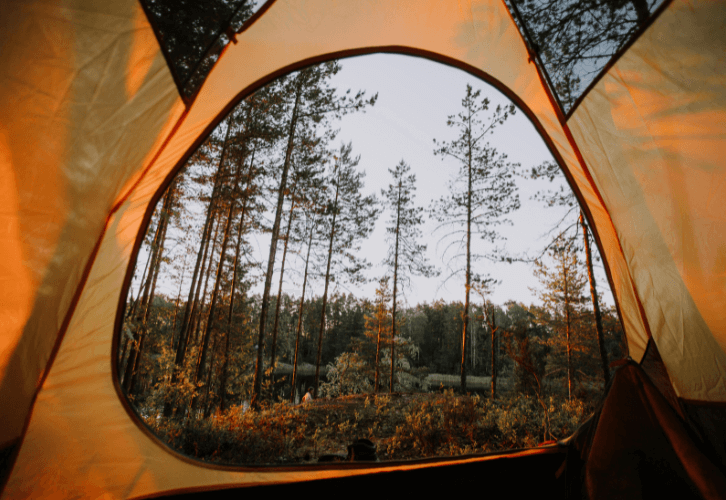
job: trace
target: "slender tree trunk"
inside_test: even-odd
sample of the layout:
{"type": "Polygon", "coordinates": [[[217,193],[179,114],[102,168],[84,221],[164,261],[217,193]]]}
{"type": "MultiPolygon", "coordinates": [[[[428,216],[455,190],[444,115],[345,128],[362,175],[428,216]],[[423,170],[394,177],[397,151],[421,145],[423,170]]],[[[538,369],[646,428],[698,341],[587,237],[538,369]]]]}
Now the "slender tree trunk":
{"type": "MultiPolygon", "coordinates": [[[[147,278],[147,274],[152,257],[153,252],[149,252],[143,273],[140,282],[140,286],[136,297],[134,300],[131,291],[130,294],[131,299],[129,303],[130,305],[127,311],[124,322],[125,323],[134,318],[144,288],[144,284],[147,278]]],[[[125,369],[128,363],[126,357],[129,347],[133,341],[128,335],[124,335],[124,345],[118,366],[119,380],[122,386],[123,386],[125,375],[125,369]]],[[[155,233],[154,239],[156,239],[156,231],[155,233]]]]}
{"type": "Polygon", "coordinates": [[[321,321],[318,340],[318,346],[316,362],[316,371],[314,387],[314,397],[318,398],[318,392],[321,360],[322,354],[322,345],[325,326],[328,286],[329,287],[330,272],[333,250],[335,235],[338,206],[339,186],[337,183],[336,188],[335,200],[333,205],[334,209],[331,227],[327,264],[323,298],[321,316],[321,321]]]}
{"type": "Polygon", "coordinates": [[[568,285],[568,277],[565,260],[562,264],[563,268],[565,308],[565,310],[567,353],[568,383],[568,400],[571,400],[572,396],[572,387],[573,379],[571,353],[571,326],[570,305],[570,301],[568,285]]]}
{"type": "Polygon", "coordinates": [[[303,70],[298,75],[297,87],[294,106],[290,123],[287,148],[280,181],[275,219],[273,224],[268,262],[260,314],[260,324],[258,336],[256,364],[251,404],[252,408],[258,408],[261,391],[263,368],[263,354],[267,315],[269,307],[269,298],[274,268],[278,238],[288,174],[291,156],[294,146],[294,140],[295,130],[298,118],[298,113],[305,74],[303,70]]]}
{"type": "Polygon", "coordinates": [[[173,199],[172,187],[169,191],[169,204],[166,209],[162,214],[164,225],[160,239],[160,243],[153,272],[153,279],[148,301],[147,301],[142,322],[141,329],[138,352],[135,360],[135,364],[128,390],[128,394],[136,394],[136,387],[141,359],[141,355],[147,334],[147,328],[148,320],[153,303],[162,258],[170,214],[171,206],[173,199]]]}
{"type": "Polygon", "coordinates": [[[135,384],[136,374],[138,370],[140,355],[143,346],[147,320],[153,295],[152,285],[155,285],[164,245],[167,224],[173,198],[173,185],[167,191],[160,214],[160,218],[151,251],[152,254],[149,271],[144,288],[143,297],[139,309],[136,313],[137,322],[135,340],[127,363],[122,386],[127,394],[132,394],[135,384]]]}
{"type": "Polygon", "coordinates": [[[650,14],[646,0],[631,0],[631,3],[635,9],[638,18],[638,22],[641,26],[648,19],[650,14]]]}
{"type": "MultiPolygon", "coordinates": [[[[237,278],[237,271],[246,211],[248,198],[245,195],[238,227],[238,235],[233,266],[233,276],[230,294],[230,302],[226,332],[226,336],[225,353],[220,392],[221,392],[220,411],[223,413],[227,408],[227,395],[226,388],[228,377],[229,354],[230,334],[231,336],[235,293],[237,278]]],[[[251,179],[254,157],[253,152],[250,170],[250,178],[247,184],[249,186],[251,179]]]]}
{"type": "Polygon", "coordinates": [[[308,274],[308,268],[312,245],[313,236],[315,228],[315,223],[311,227],[311,228],[305,265],[303,285],[299,308],[294,355],[292,379],[291,380],[291,389],[290,402],[294,403],[296,384],[299,346],[302,327],[305,294],[308,274]]]}
{"type": "MultiPolygon", "coordinates": [[[[205,304],[209,282],[214,263],[214,259],[218,242],[219,233],[219,229],[223,222],[223,216],[220,212],[215,231],[214,237],[210,240],[211,248],[209,255],[209,259],[203,268],[202,275],[205,275],[203,289],[195,297],[192,319],[192,333],[193,345],[198,345],[200,331],[204,317],[205,304]]],[[[201,286],[201,279],[198,285],[198,293],[201,286]]]]}
{"type": "Polygon", "coordinates": [[[596,286],[596,282],[593,270],[592,255],[591,249],[589,244],[588,229],[584,219],[584,215],[580,211],[580,222],[582,229],[590,289],[593,306],[597,335],[599,351],[605,384],[608,384],[610,380],[607,352],[604,343],[604,334],[596,286]]]}
{"type": "Polygon", "coordinates": [[[496,324],[495,311],[494,307],[492,306],[490,315],[489,312],[489,305],[485,304],[485,308],[488,318],[487,322],[490,328],[491,332],[491,390],[490,392],[492,400],[496,399],[497,366],[497,350],[496,352],[497,340],[496,335],[498,328],[496,324]]]}
{"type": "MultiPolygon", "coordinates": [[[[208,239],[211,232],[212,215],[214,210],[215,201],[221,178],[221,174],[224,164],[231,127],[231,119],[227,119],[227,129],[213,188],[202,234],[202,238],[192,278],[189,295],[186,303],[176,350],[174,366],[170,386],[174,386],[178,384],[179,378],[183,369],[189,338],[189,327],[190,327],[195,288],[200,277],[200,268],[202,261],[205,257],[208,239]]],[[[167,400],[165,402],[163,414],[165,418],[171,417],[174,408],[172,402],[167,400]]]]}
{"type": "MultiPolygon", "coordinates": [[[[461,388],[462,394],[466,392],[466,345],[469,322],[470,292],[471,284],[471,230],[472,208],[472,198],[473,166],[471,136],[469,136],[468,173],[467,212],[466,258],[466,274],[465,278],[466,282],[465,287],[466,292],[463,316],[463,323],[461,361],[461,388]]],[[[471,124],[471,115],[469,121],[471,124]]]]}
{"type": "Polygon", "coordinates": [[[376,350],[376,359],[375,363],[376,367],[374,388],[374,392],[378,393],[380,386],[380,362],[381,340],[383,325],[382,318],[379,318],[378,325],[377,343],[376,350]]]}
{"type": "Polygon", "coordinates": [[[393,294],[392,315],[391,346],[390,350],[391,356],[390,384],[389,389],[390,394],[394,392],[395,358],[395,344],[396,326],[397,304],[397,285],[398,269],[399,247],[400,214],[401,208],[401,198],[402,180],[399,179],[397,203],[396,230],[394,261],[394,273],[393,294]]]}
{"type": "Polygon", "coordinates": [[[218,345],[220,340],[220,336],[218,333],[214,338],[213,346],[211,350],[210,366],[206,376],[205,389],[203,397],[201,399],[204,410],[203,414],[203,418],[206,419],[211,415],[211,408],[214,403],[214,392],[212,389],[214,384],[214,380],[213,376],[215,375],[214,364],[215,357],[214,355],[218,350],[218,345]]]}
{"type": "Polygon", "coordinates": [[[291,195],[291,203],[287,227],[286,233],[284,239],[284,243],[280,274],[278,293],[275,309],[274,324],[272,334],[272,344],[271,349],[270,364],[272,371],[270,375],[270,379],[272,382],[274,374],[277,338],[282,299],[282,290],[284,278],[285,264],[291,228],[293,221],[295,202],[294,195],[291,195]]]}
{"type": "Polygon", "coordinates": [[[182,272],[180,279],[178,294],[177,298],[175,302],[175,307],[172,327],[171,331],[172,333],[170,346],[173,350],[177,342],[176,331],[177,317],[178,315],[182,289],[184,276],[186,271],[186,254],[185,257],[182,272]]]}
{"type": "MultiPolygon", "coordinates": [[[[195,376],[195,384],[204,378],[204,371],[206,363],[206,358],[209,344],[214,328],[214,324],[216,309],[224,264],[224,259],[228,243],[236,202],[236,194],[239,189],[239,184],[243,167],[240,165],[237,169],[232,196],[230,201],[218,265],[217,267],[214,286],[210,303],[208,317],[204,334],[200,360],[195,376]]],[[[210,371],[214,361],[210,361],[210,371]]],[[[194,402],[199,401],[196,397],[194,402]]],[[[194,403],[192,408],[196,409],[194,403]]]]}

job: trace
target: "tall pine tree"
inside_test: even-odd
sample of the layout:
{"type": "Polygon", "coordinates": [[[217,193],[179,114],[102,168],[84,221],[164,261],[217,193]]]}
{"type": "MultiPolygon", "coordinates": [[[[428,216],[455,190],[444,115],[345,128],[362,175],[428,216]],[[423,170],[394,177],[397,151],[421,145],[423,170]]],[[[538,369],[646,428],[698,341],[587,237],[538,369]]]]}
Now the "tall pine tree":
{"type": "MultiPolygon", "coordinates": [[[[414,206],[414,201],[416,186],[416,179],[414,174],[410,174],[410,168],[402,159],[395,168],[388,170],[392,177],[392,181],[387,190],[382,190],[384,204],[391,215],[386,229],[388,237],[389,251],[385,263],[393,273],[391,344],[391,359],[395,359],[395,346],[397,323],[398,287],[399,283],[405,286],[410,284],[410,276],[415,275],[427,277],[432,277],[439,274],[433,267],[427,263],[426,246],[417,242],[422,236],[420,227],[423,223],[423,208],[414,206]]],[[[394,392],[394,373],[396,363],[391,363],[389,391],[394,392]]]]}
{"type": "MultiPolygon", "coordinates": [[[[441,223],[438,229],[446,227],[450,229],[446,236],[453,240],[448,247],[461,250],[449,262],[455,262],[464,257],[465,297],[463,319],[461,354],[461,390],[466,392],[466,360],[468,332],[470,327],[470,294],[472,283],[479,278],[472,270],[472,262],[480,256],[472,250],[472,236],[479,235],[483,240],[492,242],[499,236],[495,227],[506,222],[505,215],[520,207],[516,184],[513,179],[513,171],[516,166],[506,161],[507,156],[499,152],[484,139],[492,133],[497,126],[503,124],[515,111],[514,104],[504,107],[498,106],[492,113],[488,114],[490,102],[488,98],[479,101],[481,92],[467,85],[466,94],[462,102],[462,112],[448,117],[447,125],[456,129],[459,135],[455,140],[440,142],[433,140],[437,148],[434,153],[444,158],[452,158],[460,165],[457,175],[449,184],[449,194],[436,201],[430,213],[441,223]]],[[[461,272],[462,268],[455,268],[450,276],[461,272]]]]}
{"type": "Polygon", "coordinates": [[[364,173],[356,170],[360,157],[352,157],[352,143],[347,145],[343,144],[335,156],[329,178],[329,197],[323,223],[327,239],[326,267],[316,363],[316,372],[314,388],[316,398],[319,384],[323,337],[326,325],[326,312],[329,284],[333,275],[337,278],[357,282],[363,282],[361,271],[369,265],[365,259],[358,258],[355,254],[359,249],[359,242],[372,232],[378,215],[375,196],[364,197],[362,193],[364,173]]]}

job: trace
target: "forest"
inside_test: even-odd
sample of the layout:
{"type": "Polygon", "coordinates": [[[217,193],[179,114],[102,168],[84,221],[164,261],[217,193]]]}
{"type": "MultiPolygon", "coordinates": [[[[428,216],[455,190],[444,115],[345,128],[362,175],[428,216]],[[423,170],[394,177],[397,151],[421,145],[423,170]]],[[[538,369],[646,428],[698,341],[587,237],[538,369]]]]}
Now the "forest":
{"type": "Polygon", "coordinates": [[[366,438],[376,448],[375,459],[403,459],[476,453],[533,446],[566,437],[591,413],[610,378],[609,364],[628,354],[617,310],[603,298],[609,291],[607,280],[598,280],[594,268],[600,260],[592,234],[572,192],[550,187],[563,176],[552,160],[524,169],[496,147],[496,133],[518,109],[496,104],[470,84],[442,127],[442,138],[433,138],[432,155],[455,167],[443,195],[425,205],[417,202],[417,171],[403,159],[386,171],[388,188],[371,195],[353,143],[338,142],[338,124],[345,115],[364,113],[376,105],[379,94],[337,89],[331,84],[342,65],[334,61],[303,69],[272,82],[241,101],[190,158],[164,191],[151,215],[130,281],[117,348],[117,380],[136,414],[161,440],[183,453],[201,459],[230,464],[279,464],[351,459],[350,443],[366,438]],[[550,231],[550,241],[532,257],[495,250],[510,216],[522,208],[517,179],[537,180],[543,185],[534,198],[543,207],[566,207],[566,215],[550,231]],[[537,282],[537,304],[493,303],[490,296],[499,283],[487,271],[495,262],[527,261],[537,282]],[[444,281],[456,276],[463,286],[448,298],[410,304],[403,298],[415,277],[444,281]],[[360,248],[379,224],[386,227],[384,273],[377,276],[360,248]],[[432,240],[444,247],[441,266],[428,257],[432,240]],[[361,290],[364,283],[375,283],[375,295],[367,296],[361,290]],[[434,235],[424,231],[424,221],[435,223],[434,235]],[[310,387],[313,402],[299,403],[310,387]]]}

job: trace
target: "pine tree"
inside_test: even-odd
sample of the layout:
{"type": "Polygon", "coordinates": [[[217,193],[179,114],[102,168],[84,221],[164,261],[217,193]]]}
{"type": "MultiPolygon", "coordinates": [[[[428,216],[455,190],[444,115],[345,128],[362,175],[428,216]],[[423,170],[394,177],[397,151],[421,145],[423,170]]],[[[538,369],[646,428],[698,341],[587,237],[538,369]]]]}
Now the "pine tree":
{"type": "MultiPolygon", "coordinates": [[[[561,218],[559,223],[548,232],[557,230],[566,237],[571,245],[576,245],[578,223],[582,230],[583,249],[588,272],[588,279],[590,287],[590,293],[594,316],[594,324],[597,334],[598,346],[602,371],[606,384],[610,379],[608,356],[604,343],[604,331],[596,278],[593,267],[593,254],[590,244],[590,228],[572,190],[560,182],[559,189],[543,189],[537,192],[533,198],[544,203],[549,207],[564,207],[568,208],[567,214],[561,218]],[[579,212],[579,218],[577,222],[573,221],[579,212]],[[575,230],[574,234],[569,232],[573,227],[575,230]]],[[[524,176],[532,179],[545,178],[551,183],[557,180],[562,181],[563,175],[558,165],[553,162],[545,162],[532,169],[533,170],[524,176]]]]}
{"type": "Polygon", "coordinates": [[[568,399],[572,399],[574,378],[573,351],[579,348],[580,338],[579,325],[584,300],[583,293],[586,279],[583,275],[582,268],[575,248],[563,239],[559,239],[560,244],[553,247],[548,254],[553,263],[549,266],[542,261],[537,261],[534,273],[544,288],[536,291],[543,303],[547,316],[538,318],[540,322],[548,325],[557,334],[553,339],[559,351],[565,350],[566,359],[568,399]]]}
{"type": "Polygon", "coordinates": [[[314,388],[316,398],[319,384],[323,337],[326,325],[326,311],[329,284],[333,275],[340,280],[345,279],[355,282],[364,281],[361,272],[369,265],[365,259],[358,258],[355,254],[359,249],[359,242],[372,232],[378,213],[375,196],[362,196],[364,173],[356,170],[360,157],[352,157],[352,143],[347,145],[343,144],[335,156],[328,183],[330,191],[323,225],[327,240],[326,268],[316,364],[316,374],[314,388]]]}
{"type": "Polygon", "coordinates": [[[260,325],[258,333],[258,356],[256,364],[251,405],[254,408],[258,406],[261,389],[263,369],[263,348],[266,332],[271,287],[284,202],[288,188],[287,184],[290,165],[295,145],[297,126],[316,125],[323,129],[330,120],[351,111],[357,111],[375,103],[377,95],[365,100],[365,92],[359,92],[354,96],[345,95],[341,96],[337,94],[336,89],[329,86],[329,79],[340,70],[340,65],[335,61],[304,69],[288,79],[287,94],[291,97],[289,119],[287,123],[287,144],[278,186],[275,215],[271,233],[271,239],[261,306],[260,325]]]}
{"type": "MultiPolygon", "coordinates": [[[[389,223],[386,229],[388,234],[389,252],[384,262],[392,271],[393,277],[391,350],[391,357],[395,358],[395,346],[397,318],[398,292],[399,281],[405,287],[410,284],[410,276],[415,275],[427,277],[432,277],[439,274],[432,266],[427,264],[426,251],[426,245],[421,245],[416,241],[422,237],[420,227],[423,223],[423,207],[414,207],[415,187],[416,180],[415,175],[409,174],[410,168],[402,159],[395,168],[389,170],[393,181],[386,190],[382,190],[384,204],[390,213],[389,223]]],[[[391,363],[390,382],[389,391],[394,392],[394,377],[395,363],[391,363]]]]}
{"type": "Polygon", "coordinates": [[[392,319],[391,312],[388,305],[392,298],[391,292],[389,286],[389,277],[384,277],[379,280],[379,285],[376,289],[376,297],[372,312],[367,315],[365,319],[365,325],[366,347],[361,348],[367,350],[371,353],[375,352],[374,356],[364,356],[367,360],[372,357],[373,364],[375,371],[373,389],[375,393],[379,392],[381,384],[380,383],[381,359],[382,349],[391,344],[392,319]]]}
{"type": "Polygon", "coordinates": [[[314,192],[321,188],[327,141],[330,137],[319,138],[301,133],[297,135],[300,143],[296,148],[297,152],[292,162],[292,173],[291,186],[289,192],[290,204],[285,232],[282,259],[280,269],[279,284],[272,331],[272,338],[270,358],[270,365],[272,369],[271,377],[273,377],[276,360],[277,339],[282,299],[282,289],[284,281],[286,259],[296,216],[302,206],[318,197],[314,192]]]}
{"type": "MultiPolygon", "coordinates": [[[[480,256],[472,251],[472,237],[477,234],[484,240],[493,242],[498,236],[495,226],[508,222],[503,217],[520,206],[516,183],[513,179],[513,169],[518,166],[506,161],[507,156],[498,151],[484,140],[499,125],[503,124],[515,111],[514,104],[504,107],[498,106],[493,113],[487,114],[490,102],[488,98],[478,101],[481,91],[467,85],[466,94],[462,102],[462,112],[448,117],[447,125],[459,130],[459,138],[449,142],[433,142],[439,147],[433,152],[443,158],[450,157],[459,162],[459,171],[454,180],[449,183],[449,194],[436,201],[431,211],[432,216],[440,222],[438,229],[445,227],[451,228],[447,236],[454,240],[447,248],[456,247],[462,251],[448,260],[455,261],[464,258],[465,297],[463,319],[461,354],[461,390],[466,392],[466,359],[468,331],[470,327],[470,294],[472,283],[480,278],[472,272],[472,262],[480,256]]],[[[454,270],[451,276],[461,272],[460,268],[454,270]]]]}

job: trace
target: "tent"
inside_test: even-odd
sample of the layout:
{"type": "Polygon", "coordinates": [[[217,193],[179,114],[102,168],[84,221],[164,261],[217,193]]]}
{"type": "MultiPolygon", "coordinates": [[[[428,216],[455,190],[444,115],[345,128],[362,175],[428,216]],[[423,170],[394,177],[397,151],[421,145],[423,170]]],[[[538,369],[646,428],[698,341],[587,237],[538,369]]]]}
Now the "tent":
{"type": "Polygon", "coordinates": [[[270,0],[234,34],[195,94],[185,95],[142,5],[136,0],[5,0],[0,6],[0,418],[0,442],[7,465],[1,498],[59,497],[134,498],[217,490],[238,495],[236,488],[276,484],[280,492],[292,491],[283,484],[316,480],[313,492],[397,484],[431,493],[433,485],[489,484],[507,477],[511,493],[533,492],[533,482],[558,495],[584,488],[595,497],[615,492],[684,492],[711,498],[724,497],[726,415],[726,203],[726,9],[722,2],[707,0],[667,0],[633,41],[610,63],[567,117],[560,109],[540,65],[503,0],[400,0],[390,1],[270,0]],[[512,99],[534,124],[565,173],[588,218],[606,264],[633,361],[619,370],[600,413],[572,439],[557,446],[494,456],[356,466],[352,464],[314,468],[246,468],[205,465],[173,453],[145,430],[125,404],[114,374],[114,348],[134,256],[154,206],[173,174],[236,102],[277,76],[323,60],[379,52],[409,54],[456,66],[494,85],[512,99]],[[630,479],[612,482],[608,474],[630,479]]]}

